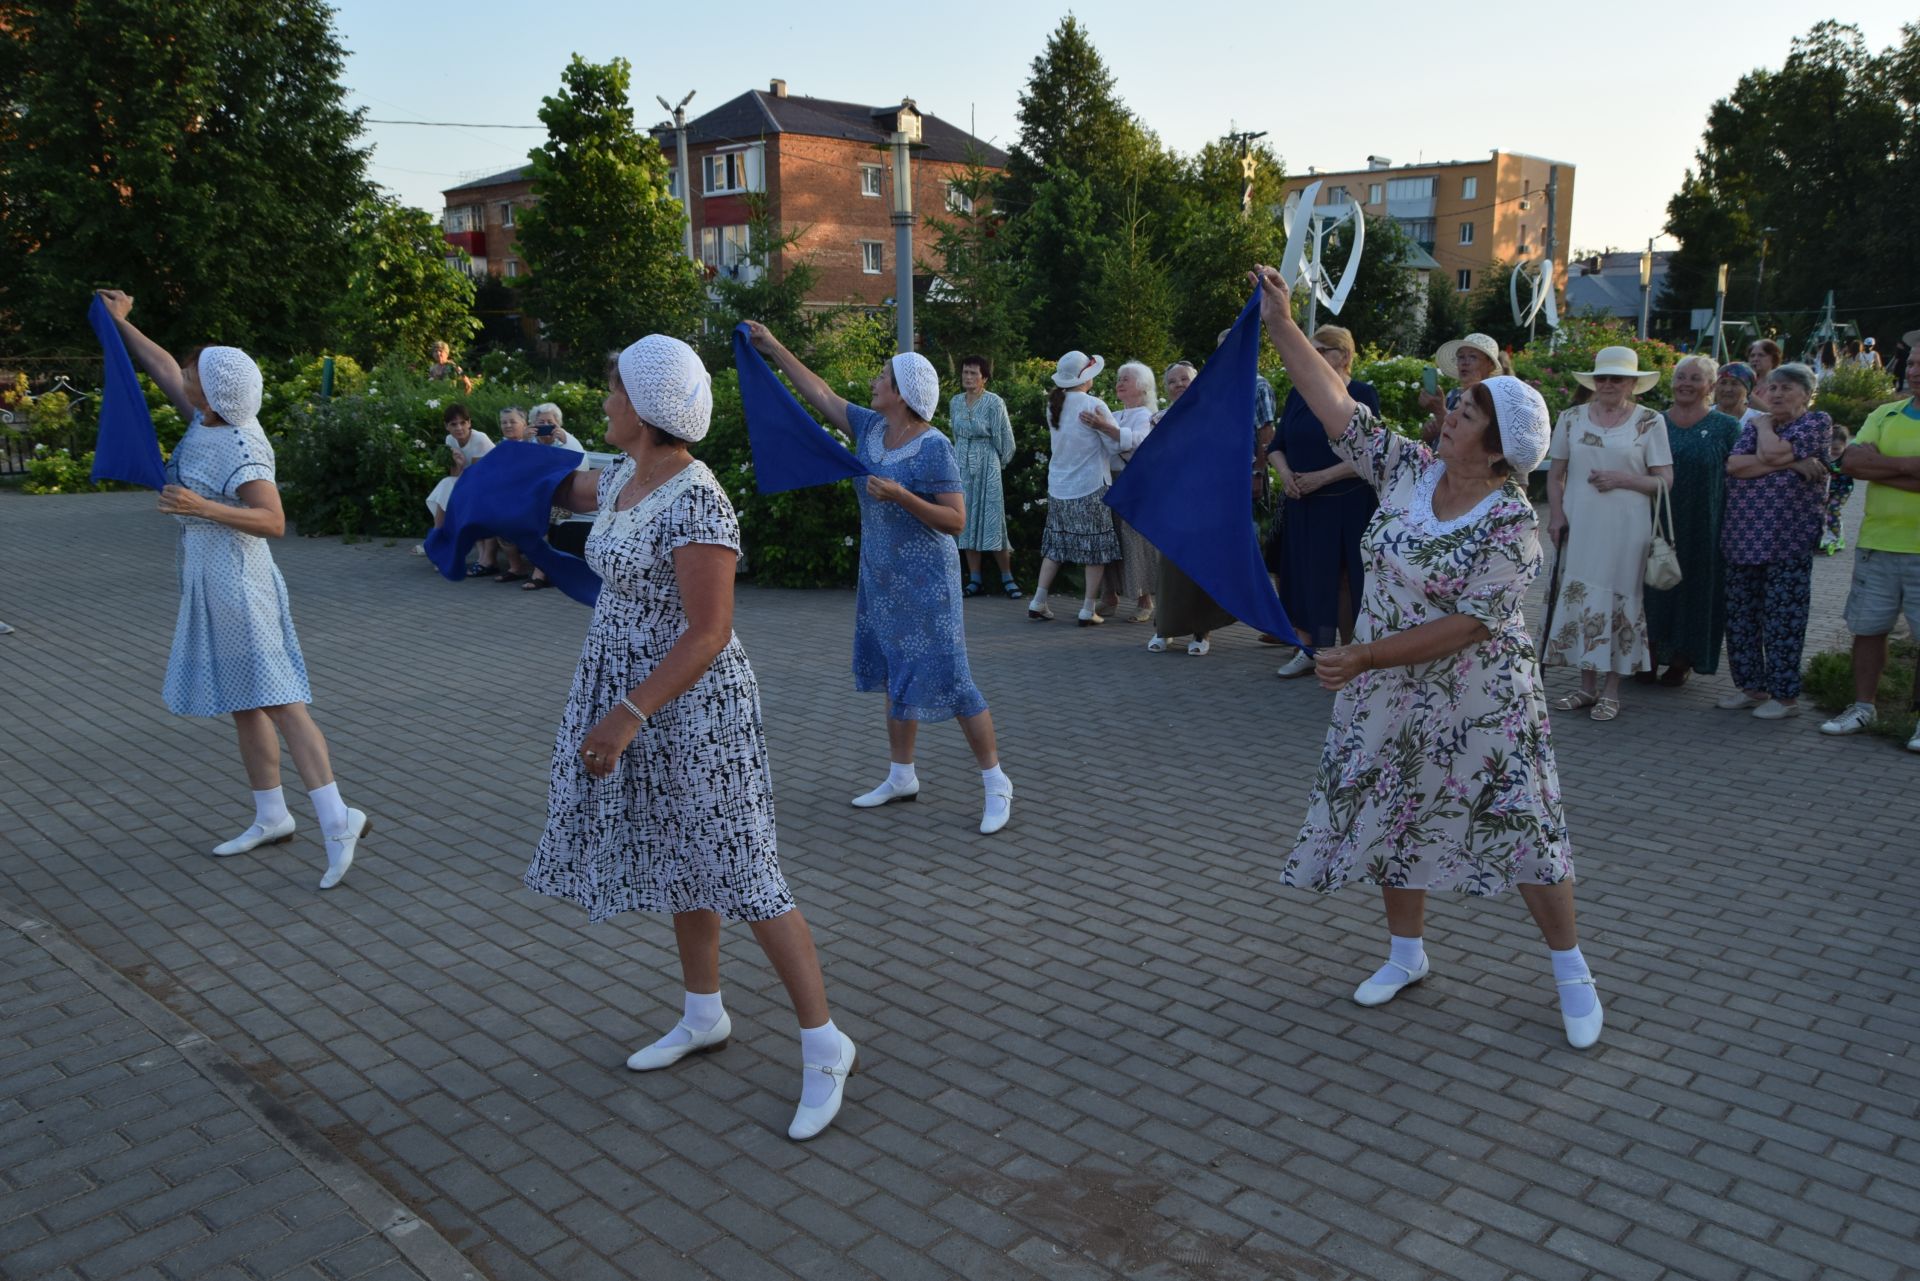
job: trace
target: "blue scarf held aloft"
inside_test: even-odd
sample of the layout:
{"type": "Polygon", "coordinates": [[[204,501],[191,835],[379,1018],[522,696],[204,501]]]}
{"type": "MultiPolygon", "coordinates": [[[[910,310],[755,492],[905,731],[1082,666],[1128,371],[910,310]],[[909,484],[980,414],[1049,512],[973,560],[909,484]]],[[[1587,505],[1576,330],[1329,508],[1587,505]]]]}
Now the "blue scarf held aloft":
{"type": "Polygon", "coordinates": [[[812,417],[750,344],[747,327],[743,323],[735,328],[732,343],[758,492],[772,494],[868,475],[869,469],[812,417]]]}
{"type": "Polygon", "coordinates": [[[94,461],[90,477],[94,481],[122,481],[160,490],[167,484],[164,465],[147,403],[116,324],[97,293],[89,306],[88,320],[103,350],[105,368],[94,461]]]}
{"type": "Polygon", "coordinates": [[[557,550],[545,542],[558,487],[577,468],[580,456],[571,450],[521,441],[503,441],[465,469],[451,493],[444,523],[425,538],[426,555],[445,578],[463,581],[467,555],[479,539],[501,538],[512,543],[561,590],[584,605],[595,605],[602,579],[582,559],[557,550]]]}
{"type": "Polygon", "coordinates": [[[1170,406],[1105,496],[1107,504],[1236,618],[1295,645],[1302,645],[1290,623],[1264,564],[1250,512],[1250,462],[1254,454],[1255,384],[1261,329],[1257,292],[1243,309],[1227,337],[1181,397],[1170,406]]]}

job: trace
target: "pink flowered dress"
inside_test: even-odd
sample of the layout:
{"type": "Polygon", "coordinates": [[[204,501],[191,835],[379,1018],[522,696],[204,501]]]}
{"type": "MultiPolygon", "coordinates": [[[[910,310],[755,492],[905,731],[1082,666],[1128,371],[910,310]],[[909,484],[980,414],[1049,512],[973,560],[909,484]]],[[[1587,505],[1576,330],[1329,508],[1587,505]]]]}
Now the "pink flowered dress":
{"type": "Polygon", "coordinates": [[[1305,823],[1282,875],[1285,884],[1328,892],[1354,877],[1396,888],[1495,894],[1517,883],[1549,884],[1572,878],[1573,869],[1538,666],[1520,605],[1542,562],[1535,511],[1518,487],[1503,487],[1457,520],[1439,521],[1431,501],[1445,466],[1425,447],[1392,434],[1362,405],[1334,447],[1380,494],[1380,505],[1365,533],[1366,585],[1355,635],[1364,643],[1452,614],[1467,613],[1487,625],[1489,639],[1433,664],[1368,671],[1338,693],[1305,823]]]}

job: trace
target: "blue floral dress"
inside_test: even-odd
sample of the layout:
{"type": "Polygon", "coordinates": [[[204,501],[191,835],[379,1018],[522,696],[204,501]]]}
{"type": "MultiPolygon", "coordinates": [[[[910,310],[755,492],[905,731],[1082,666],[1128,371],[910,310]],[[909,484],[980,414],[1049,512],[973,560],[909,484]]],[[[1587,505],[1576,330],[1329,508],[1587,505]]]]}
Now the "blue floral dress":
{"type": "MultiPolygon", "coordinates": [[[[308,675],[293,625],[286,586],[265,539],[201,517],[177,516],[181,529],[177,561],[180,602],[162,697],[171,712],[179,715],[218,716],[238,711],[312,701],[308,675]]],[[[166,479],[220,505],[243,506],[238,490],[250,481],[275,479],[274,452],[257,424],[206,426],[197,414],[167,463],[166,479]]]]}
{"type": "Polygon", "coordinates": [[[949,418],[963,479],[966,511],[964,528],[958,538],[958,547],[979,552],[996,552],[1010,548],[1005,527],[1002,468],[1011,461],[1015,444],[1008,412],[1001,396],[984,391],[976,404],[970,406],[964,393],[951,398],[949,418]]]}
{"type": "MultiPolygon", "coordinates": [[[[964,638],[958,550],[954,537],[934,531],[898,505],[870,498],[862,481],[855,483],[862,517],[853,665],[856,690],[887,692],[889,720],[934,721],[986,711],[987,702],[971,678],[964,638]]],[[[895,481],[923,499],[964,490],[956,454],[946,437],[931,428],[891,452],[884,447],[885,418],[870,408],[848,405],[848,422],[860,459],[874,475],[895,481]]]]}
{"type": "Polygon", "coordinates": [[[1458,519],[1437,520],[1431,502],[1445,466],[1425,447],[1392,434],[1362,405],[1334,449],[1378,492],[1381,501],[1362,542],[1368,575],[1355,633],[1363,644],[1451,614],[1468,614],[1488,627],[1489,639],[1429,664],[1367,671],[1338,693],[1305,823],[1283,872],[1283,883],[1329,892],[1354,876],[1392,888],[1496,893],[1516,884],[1550,884],[1573,878],[1573,869],[1538,665],[1520,605],[1542,562],[1535,510],[1517,486],[1502,487],[1458,519]]]}

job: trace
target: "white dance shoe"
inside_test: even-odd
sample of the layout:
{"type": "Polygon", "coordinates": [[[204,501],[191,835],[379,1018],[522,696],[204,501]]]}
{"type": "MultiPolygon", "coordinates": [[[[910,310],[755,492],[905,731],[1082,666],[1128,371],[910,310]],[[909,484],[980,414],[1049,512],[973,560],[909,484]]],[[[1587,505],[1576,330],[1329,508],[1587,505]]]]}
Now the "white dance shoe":
{"type": "Polygon", "coordinates": [[[1013,789],[1011,783],[994,783],[987,786],[982,818],[978,830],[983,834],[993,834],[1004,828],[1010,820],[1013,795],[1013,789]]]}
{"type": "Polygon", "coordinates": [[[345,832],[337,836],[329,836],[325,839],[328,867],[319,883],[320,890],[328,890],[340,884],[353,862],[358,842],[370,829],[370,820],[364,811],[349,808],[348,813],[348,825],[345,832]]]}
{"type": "Polygon", "coordinates": [[[1405,974],[1405,978],[1399,981],[1382,981],[1377,976],[1371,977],[1356,988],[1353,994],[1354,1001],[1361,1006],[1378,1006],[1391,1000],[1404,988],[1420,982],[1431,973],[1430,962],[1423,955],[1419,971],[1409,971],[1403,966],[1391,961],[1383,968],[1391,968],[1405,974]]]}
{"type": "Polygon", "coordinates": [[[816,1136],[833,1121],[842,1105],[847,1078],[858,1069],[857,1047],[853,1041],[842,1032],[839,1037],[841,1043],[838,1058],[832,1063],[805,1062],[803,1073],[823,1072],[833,1079],[832,1092],[824,1102],[813,1106],[802,1103],[798,1105],[788,1131],[790,1139],[804,1141],[816,1136]]]}
{"type": "Polygon", "coordinates": [[[290,841],[296,829],[296,823],[289,813],[276,823],[266,826],[255,823],[239,836],[214,847],[211,853],[217,857],[224,857],[245,853],[265,845],[281,844],[290,841]]]}
{"type": "Polygon", "coordinates": [[[673,1065],[690,1054],[715,1052],[724,1048],[730,1039],[731,1025],[730,1017],[723,1011],[717,1022],[704,1032],[696,1032],[683,1021],[658,1041],[636,1052],[626,1060],[626,1067],[637,1072],[659,1070],[673,1065]],[[684,1033],[686,1040],[676,1040],[676,1033],[684,1033]]]}
{"type": "Polygon", "coordinates": [[[899,786],[890,778],[872,791],[852,799],[850,804],[859,808],[874,808],[896,801],[912,801],[916,799],[920,789],[917,778],[909,784],[899,786]]]}
{"type": "MultiPolygon", "coordinates": [[[[1594,994],[1595,1005],[1591,1013],[1578,1017],[1569,1016],[1562,1007],[1561,1014],[1568,1042],[1575,1049],[1585,1049],[1596,1043],[1600,1035],[1604,1022],[1604,1011],[1598,999],[1597,989],[1594,994]]],[[[1578,986],[1597,987],[1591,976],[1558,983],[1558,987],[1578,986]]]]}

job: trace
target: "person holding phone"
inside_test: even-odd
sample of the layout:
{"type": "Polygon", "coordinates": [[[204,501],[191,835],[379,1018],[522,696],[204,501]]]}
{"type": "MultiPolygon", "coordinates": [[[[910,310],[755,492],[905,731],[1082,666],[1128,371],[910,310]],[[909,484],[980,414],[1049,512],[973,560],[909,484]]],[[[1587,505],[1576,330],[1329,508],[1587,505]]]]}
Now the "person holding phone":
{"type": "MultiPolygon", "coordinates": [[[[562,410],[554,402],[542,402],[528,411],[528,420],[537,443],[559,447],[580,455],[576,471],[590,471],[583,444],[564,430],[562,410]]],[[[547,542],[556,548],[578,556],[583,550],[588,526],[582,523],[568,523],[573,513],[561,505],[552,507],[547,542]]],[[[552,586],[551,580],[536,566],[521,590],[536,591],[552,586]]]]}
{"type": "Polygon", "coordinates": [[[1436,443],[1446,414],[1457,408],[1466,392],[1486,379],[1503,373],[1502,353],[1497,342],[1484,333],[1472,333],[1443,344],[1434,355],[1433,364],[1423,375],[1423,388],[1417,403],[1431,415],[1422,429],[1422,440],[1430,446],[1436,443]],[[1439,391],[1439,370],[1449,370],[1457,380],[1458,386],[1442,396],[1439,391]]]}

